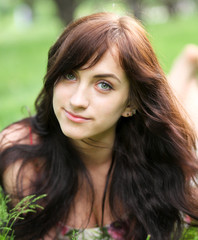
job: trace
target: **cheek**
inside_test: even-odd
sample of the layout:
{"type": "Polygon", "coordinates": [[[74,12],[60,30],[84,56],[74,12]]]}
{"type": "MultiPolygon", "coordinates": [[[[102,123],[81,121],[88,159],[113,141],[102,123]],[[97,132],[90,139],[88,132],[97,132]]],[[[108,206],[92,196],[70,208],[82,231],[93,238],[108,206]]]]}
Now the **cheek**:
{"type": "Polygon", "coordinates": [[[54,112],[56,110],[57,100],[57,96],[55,88],[53,92],[53,97],[52,101],[54,112]]]}
{"type": "Polygon", "coordinates": [[[67,93],[64,89],[65,88],[60,85],[62,84],[58,84],[54,87],[53,94],[53,105],[55,105],[55,106],[59,104],[61,104],[68,98],[67,93]]]}
{"type": "Polygon", "coordinates": [[[103,118],[108,118],[119,119],[119,118],[122,114],[126,107],[127,101],[128,100],[124,100],[119,98],[115,99],[117,98],[114,99],[110,101],[107,101],[103,104],[97,107],[97,111],[100,115],[101,116],[105,117],[103,118]]]}
{"type": "Polygon", "coordinates": [[[55,87],[53,93],[53,99],[52,101],[53,107],[55,114],[56,115],[57,115],[62,104],[63,99],[62,96],[61,92],[58,87],[55,87]]]}

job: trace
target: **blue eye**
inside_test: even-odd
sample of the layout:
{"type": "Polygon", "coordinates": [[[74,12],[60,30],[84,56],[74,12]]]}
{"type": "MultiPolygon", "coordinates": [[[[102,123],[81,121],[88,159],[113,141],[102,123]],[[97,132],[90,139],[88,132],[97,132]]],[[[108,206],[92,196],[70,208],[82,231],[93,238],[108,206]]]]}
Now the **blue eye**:
{"type": "Polygon", "coordinates": [[[64,76],[64,77],[66,80],[75,81],[76,80],[76,76],[71,72],[72,73],[66,73],[64,76]]]}
{"type": "Polygon", "coordinates": [[[99,84],[98,82],[98,87],[102,90],[108,91],[112,89],[112,86],[109,84],[105,82],[100,82],[99,84]]]}

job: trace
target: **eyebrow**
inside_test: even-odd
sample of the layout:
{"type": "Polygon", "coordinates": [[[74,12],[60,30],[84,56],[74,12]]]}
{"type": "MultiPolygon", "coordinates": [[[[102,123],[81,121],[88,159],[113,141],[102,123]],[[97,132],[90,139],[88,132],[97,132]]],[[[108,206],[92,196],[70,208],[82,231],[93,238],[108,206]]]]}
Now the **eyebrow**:
{"type": "Polygon", "coordinates": [[[94,75],[95,78],[110,78],[108,77],[116,79],[119,83],[121,83],[120,79],[113,74],[97,74],[99,75],[94,75]]]}

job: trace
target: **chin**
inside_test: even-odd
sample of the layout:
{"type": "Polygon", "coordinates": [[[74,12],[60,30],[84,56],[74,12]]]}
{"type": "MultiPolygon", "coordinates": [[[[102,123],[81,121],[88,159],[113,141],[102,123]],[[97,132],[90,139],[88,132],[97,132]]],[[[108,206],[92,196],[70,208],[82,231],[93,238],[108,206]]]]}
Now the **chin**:
{"type": "Polygon", "coordinates": [[[80,132],[77,133],[76,131],[76,133],[65,131],[62,130],[62,131],[65,136],[74,140],[81,140],[85,138],[86,138],[88,137],[84,135],[79,133],[80,132]]]}

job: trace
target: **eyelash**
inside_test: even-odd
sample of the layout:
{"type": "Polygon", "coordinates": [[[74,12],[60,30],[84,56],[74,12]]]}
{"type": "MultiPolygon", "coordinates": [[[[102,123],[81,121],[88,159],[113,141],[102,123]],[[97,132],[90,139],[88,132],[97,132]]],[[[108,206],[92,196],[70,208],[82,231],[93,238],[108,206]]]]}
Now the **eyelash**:
{"type": "MultiPolygon", "coordinates": [[[[113,88],[111,84],[108,82],[103,80],[97,83],[97,85],[98,89],[101,91],[105,91],[107,92],[112,90],[113,88]],[[98,88],[99,84],[103,84],[108,87],[108,89],[100,88],[99,87],[98,88]]],[[[65,80],[70,81],[76,81],[77,79],[76,74],[74,72],[70,72],[65,74],[64,73],[63,77],[65,80]],[[71,76],[75,78],[76,79],[70,79],[71,76]],[[71,75],[70,76],[70,77],[67,76],[71,75]]]]}
{"type": "Polygon", "coordinates": [[[105,91],[111,91],[113,88],[111,84],[105,81],[99,81],[101,82],[97,83],[97,87],[99,84],[105,84],[108,88],[109,89],[104,89],[100,88],[100,90],[105,91]]]}
{"type": "Polygon", "coordinates": [[[64,73],[63,78],[69,81],[75,81],[77,78],[75,74],[76,73],[70,72],[65,74],[64,73]],[[70,75],[71,77],[71,75],[76,79],[71,79],[67,76],[70,75]]]}

